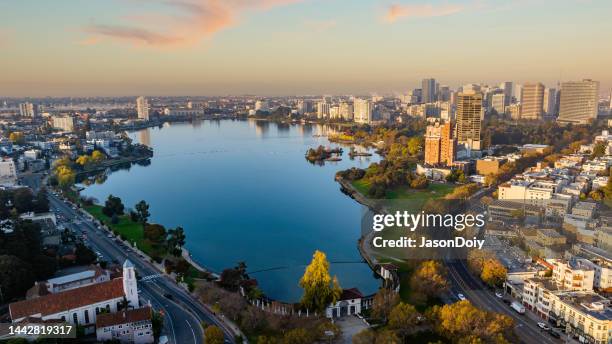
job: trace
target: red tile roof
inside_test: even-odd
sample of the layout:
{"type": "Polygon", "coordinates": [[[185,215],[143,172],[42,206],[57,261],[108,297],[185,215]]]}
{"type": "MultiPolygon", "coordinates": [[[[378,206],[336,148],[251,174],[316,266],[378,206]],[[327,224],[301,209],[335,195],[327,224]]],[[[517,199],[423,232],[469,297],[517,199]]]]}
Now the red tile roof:
{"type": "Polygon", "coordinates": [[[107,327],[122,324],[126,324],[133,323],[141,321],[150,320],[152,316],[152,312],[150,307],[146,306],[141,308],[118,312],[116,313],[106,313],[98,315],[96,321],[96,328],[107,327]]]}
{"type": "Polygon", "coordinates": [[[363,298],[363,296],[361,292],[356,288],[353,288],[349,289],[343,289],[340,297],[339,300],[345,300],[358,299],[363,298]]]}
{"type": "Polygon", "coordinates": [[[40,314],[44,316],[61,312],[117,298],[124,297],[122,278],[118,278],[109,281],[78,288],[48,295],[28,300],[11,303],[9,306],[10,315],[13,320],[28,316],[40,314]]]}

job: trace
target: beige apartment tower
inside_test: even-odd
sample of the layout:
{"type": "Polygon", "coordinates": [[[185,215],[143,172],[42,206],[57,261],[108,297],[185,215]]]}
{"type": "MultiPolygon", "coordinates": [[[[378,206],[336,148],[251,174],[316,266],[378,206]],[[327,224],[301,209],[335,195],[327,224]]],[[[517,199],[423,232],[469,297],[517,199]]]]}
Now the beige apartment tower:
{"type": "Polygon", "coordinates": [[[461,93],[457,94],[456,119],[456,139],[459,144],[464,144],[472,150],[482,150],[482,140],[481,136],[482,126],[483,109],[482,105],[483,99],[483,94],[480,92],[469,91],[461,93]]]}
{"type": "Polygon", "coordinates": [[[541,83],[527,83],[523,85],[521,108],[521,119],[532,120],[541,120],[543,116],[544,108],[544,94],[545,86],[541,83]]]}
{"type": "Polygon", "coordinates": [[[562,83],[560,94],[560,104],[558,121],[566,123],[585,124],[592,122],[597,117],[598,109],[598,102],[599,82],[587,79],[582,81],[572,81],[562,83]]]}

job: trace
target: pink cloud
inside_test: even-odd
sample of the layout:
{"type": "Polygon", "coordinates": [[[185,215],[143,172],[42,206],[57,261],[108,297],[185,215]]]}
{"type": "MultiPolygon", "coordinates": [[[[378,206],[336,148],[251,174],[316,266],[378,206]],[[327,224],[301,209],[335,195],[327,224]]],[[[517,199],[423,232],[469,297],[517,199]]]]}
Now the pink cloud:
{"type": "Polygon", "coordinates": [[[465,7],[461,5],[446,4],[440,5],[423,4],[405,5],[394,4],[390,6],[385,17],[386,21],[391,23],[403,18],[415,18],[438,17],[451,15],[465,10],[465,7]]]}
{"type": "Polygon", "coordinates": [[[250,11],[265,11],[274,7],[296,3],[303,0],[167,0],[162,3],[176,9],[170,14],[162,13],[132,17],[130,22],[138,22],[134,25],[126,25],[92,24],[84,29],[87,33],[96,37],[101,36],[126,41],[138,45],[167,47],[168,46],[176,46],[195,45],[203,39],[207,38],[224,29],[238,24],[244,15],[250,11]]]}

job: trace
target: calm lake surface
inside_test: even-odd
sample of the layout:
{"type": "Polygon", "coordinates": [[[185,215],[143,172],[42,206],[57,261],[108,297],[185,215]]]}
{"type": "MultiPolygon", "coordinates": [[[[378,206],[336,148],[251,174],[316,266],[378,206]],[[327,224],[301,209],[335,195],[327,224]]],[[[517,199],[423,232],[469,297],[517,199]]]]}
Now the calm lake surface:
{"type": "Polygon", "coordinates": [[[358,203],[342,193],[334,178],[336,171],[354,166],[367,167],[371,162],[379,160],[376,156],[351,160],[346,147],[342,162],[327,162],[324,166],[312,165],[303,157],[308,148],[320,145],[330,145],[326,138],[316,136],[328,132],[329,128],[316,125],[279,125],[267,122],[222,120],[179,124],[167,124],[162,128],[151,128],[129,134],[136,141],[150,146],[155,150],[149,166],[134,165],[129,169],[111,173],[104,183],[89,186],[82,193],[102,201],[112,194],[120,197],[129,209],[142,198],[150,204],[151,221],[168,227],[183,226],[187,236],[187,247],[196,261],[216,272],[235,265],[238,261],[245,261],[252,277],[257,279],[262,290],[270,297],[285,301],[298,301],[302,294],[297,282],[316,249],[326,252],[333,273],[338,276],[341,286],[345,288],[357,287],[365,294],[374,293],[380,284],[358,253],[357,243],[360,233],[360,219],[363,209],[358,203]]]}

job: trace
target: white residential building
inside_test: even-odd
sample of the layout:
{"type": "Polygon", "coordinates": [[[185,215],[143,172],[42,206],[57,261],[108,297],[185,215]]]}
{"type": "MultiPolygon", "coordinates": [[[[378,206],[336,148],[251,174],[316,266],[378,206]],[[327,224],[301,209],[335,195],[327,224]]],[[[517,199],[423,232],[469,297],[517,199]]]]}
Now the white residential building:
{"type": "Polygon", "coordinates": [[[136,105],[138,117],[139,119],[147,121],[149,120],[149,114],[150,110],[148,101],[146,97],[142,96],[141,96],[136,99],[136,105]]]}
{"type": "Polygon", "coordinates": [[[14,161],[10,158],[3,158],[0,162],[0,185],[8,186],[12,186],[16,184],[18,180],[17,177],[17,173],[14,161]]]}

